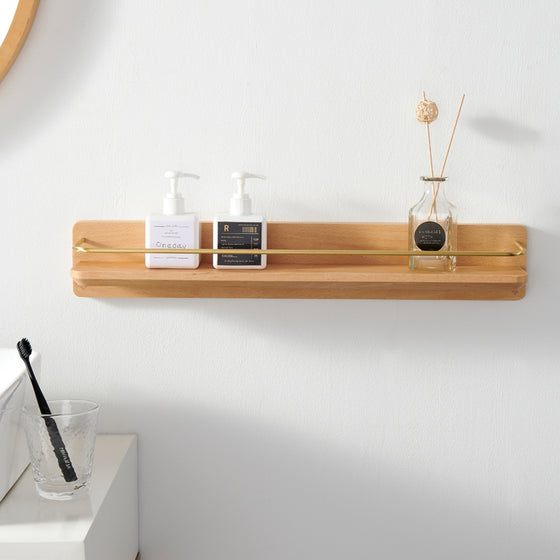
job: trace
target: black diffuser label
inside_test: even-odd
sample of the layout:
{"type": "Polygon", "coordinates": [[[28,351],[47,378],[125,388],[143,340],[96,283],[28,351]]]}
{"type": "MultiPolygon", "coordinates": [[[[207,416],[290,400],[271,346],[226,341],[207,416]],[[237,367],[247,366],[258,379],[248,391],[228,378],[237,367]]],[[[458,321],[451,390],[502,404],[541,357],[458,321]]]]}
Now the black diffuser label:
{"type": "MultiPolygon", "coordinates": [[[[218,222],[218,249],[261,249],[262,245],[262,223],[258,222],[218,222]]],[[[245,265],[261,265],[261,255],[254,255],[246,254],[238,255],[218,254],[218,265],[242,266],[245,265]]]]}
{"type": "Polygon", "coordinates": [[[419,249],[427,251],[438,251],[445,245],[446,237],[445,231],[441,225],[436,222],[428,221],[421,224],[416,228],[414,236],[415,243],[419,249]]]}

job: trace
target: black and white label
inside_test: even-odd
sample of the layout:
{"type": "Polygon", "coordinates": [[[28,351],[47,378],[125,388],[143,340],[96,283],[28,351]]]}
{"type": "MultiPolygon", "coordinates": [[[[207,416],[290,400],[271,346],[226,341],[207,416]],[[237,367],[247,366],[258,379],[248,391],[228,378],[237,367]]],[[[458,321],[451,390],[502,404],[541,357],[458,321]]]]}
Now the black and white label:
{"type": "Polygon", "coordinates": [[[446,234],[444,228],[436,222],[428,221],[421,224],[416,228],[414,236],[415,244],[420,250],[429,251],[438,251],[445,245],[446,239],[446,234]]]}
{"type": "MultiPolygon", "coordinates": [[[[262,245],[262,223],[258,222],[218,222],[217,249],[261,249],[262,245]]],[[[218,265],[233,266],[261,265],[261,255],[256,255],[218,254],[218,265]]]]}

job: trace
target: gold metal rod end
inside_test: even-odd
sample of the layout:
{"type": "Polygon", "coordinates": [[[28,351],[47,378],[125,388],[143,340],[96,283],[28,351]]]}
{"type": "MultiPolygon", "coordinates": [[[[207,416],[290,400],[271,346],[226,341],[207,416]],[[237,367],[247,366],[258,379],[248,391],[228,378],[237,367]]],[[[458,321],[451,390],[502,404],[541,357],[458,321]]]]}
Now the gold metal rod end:
{"type": "Polygon", "coordinates": [[[514,244],[518,247],[519,251],[513,254],[516,256],[522,256],[526,254],[527,250],[520,242],[516,241],[514,241],[514,244]]]}

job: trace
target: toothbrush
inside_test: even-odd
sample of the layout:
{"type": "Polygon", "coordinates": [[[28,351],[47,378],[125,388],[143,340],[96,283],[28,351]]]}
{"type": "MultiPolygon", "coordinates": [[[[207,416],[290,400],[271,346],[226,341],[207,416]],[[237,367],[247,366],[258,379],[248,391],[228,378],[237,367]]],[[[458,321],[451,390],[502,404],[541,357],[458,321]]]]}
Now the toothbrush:
{"type": "MultiPolygon", "coordinates": [[[[45,416],[44,419],[51,442],[60,468],[66,482],[77,481],[77,476],[70,459],[54,418],[50,416],[45,416]]],[[[17,343],[17,347],[20,357],[25,363],[41,414],[44,415],[50,415],[51,411],[45,398],[35,377],[29,358],[32,352],[31,344],[24,338],[17,343]]]]}

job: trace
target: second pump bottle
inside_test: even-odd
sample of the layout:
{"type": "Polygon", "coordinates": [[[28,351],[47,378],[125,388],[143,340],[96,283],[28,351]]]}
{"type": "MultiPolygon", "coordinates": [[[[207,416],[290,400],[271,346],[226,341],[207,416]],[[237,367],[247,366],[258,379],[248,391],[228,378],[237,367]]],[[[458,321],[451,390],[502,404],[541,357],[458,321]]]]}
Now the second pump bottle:
{"type": "MultiPolygon", "coordinates": [[[[264,215],[252,214],[251,198],[245,191],[245,181],[252,178],[265,180],[266,176],[242,172],[234,172],[231,178],[237,182],[237,188],[230,200],[230,214],[218,214],[213,221],[213,249],[255,249],[259,250],[267,248],[267,224],[264,215]]],[[[213,266],[218,269],[264,269],[266,265],[266,254],[213,254],[213,266]]]]}

